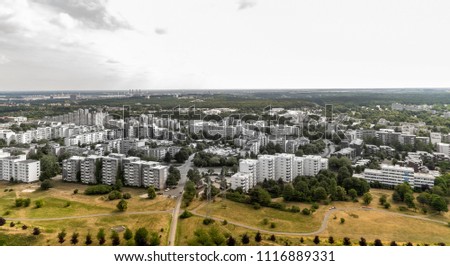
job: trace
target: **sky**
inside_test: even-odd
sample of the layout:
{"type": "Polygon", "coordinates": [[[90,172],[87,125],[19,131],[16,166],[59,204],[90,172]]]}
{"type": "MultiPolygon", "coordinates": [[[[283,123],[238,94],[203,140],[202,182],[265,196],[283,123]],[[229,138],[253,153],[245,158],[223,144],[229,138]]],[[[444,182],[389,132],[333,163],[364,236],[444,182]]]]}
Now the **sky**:
{"type": "Polygon", "coordinates": [[[450,87],[450,1],[444,0],[186,0],[1,0],[0,5],[0,91],[60,90],[187,89],[220,89],[393,88],[450,87]]]}

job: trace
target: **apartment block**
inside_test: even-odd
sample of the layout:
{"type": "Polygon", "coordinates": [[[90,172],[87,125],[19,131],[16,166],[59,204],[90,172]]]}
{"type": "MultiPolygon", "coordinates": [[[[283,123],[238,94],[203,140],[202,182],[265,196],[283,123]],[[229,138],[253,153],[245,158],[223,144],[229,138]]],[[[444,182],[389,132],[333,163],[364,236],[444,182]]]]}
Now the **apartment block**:
{"type": "Polygon", "coordinates": [[[363,175],[354,175],[354,176],[363,178],[369,182],[378,182],[385,185],[394,186],[407,182],[413,187],[420,187],[424,186],[433,187],[434,183],[435,176],[430,174],[420,173],[414,173],[414,169],[410,167],[394,166],[382,164],[381,166],[381,170],[373,169],[365,169],[363,175]]]}
{"type": "Polygon", "coordinates": [[[40,161],[36,160],[23,160],[15,163],[15,175],[14,180],[20,182],[28,183],[33,182],[35,182],[39,180],[40,172],[40,161]]]}
{"type": "Polygon", "coordinates": [[[96,184],[97,180],[95,175],[96,171],[96,164],[100,159],[101,161],[102,157],[94,155],[92,155],[87,157],[81,162],[80,169],[81,175],[80,173],[81,182],[85,184],[96,184]]]}
{"type": "Polygon", "coordinates": [[[250,188],[253,188],[250,185],[251,179],[253,178],[251,173],[247,173],[239,172],[231,176],[231,189],[236,190],[234,189],[241,188],[244,192],[248,192],[250,188]]]}
{"type": "Polygon", "coordinates": [[[85,157],[76,156],[72,156],[71,158],[66,159],[63,161],[62,176],[63,181],[70,182],[76,182],[78,181],[78,177],[81,176],[81,164],[83,161],[85,157]]]}

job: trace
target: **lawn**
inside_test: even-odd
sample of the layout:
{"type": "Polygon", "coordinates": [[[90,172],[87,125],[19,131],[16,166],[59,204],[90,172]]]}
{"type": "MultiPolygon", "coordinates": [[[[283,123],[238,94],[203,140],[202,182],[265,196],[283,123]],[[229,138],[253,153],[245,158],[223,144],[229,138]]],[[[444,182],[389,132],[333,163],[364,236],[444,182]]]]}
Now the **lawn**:
{"type": "MultiPolygon", "coordinates": [[[[94,239],[94,244],[98,244],[95,236],[99,228],[105,228],[107,239],[106,245],[111,245],[111,228],[119,226],[126,226],[134,231],[140,227],[145,227],[150,231],[157,232],[160,236],[162,245],[167,244],[168,232],[171,220],[171,213],[139,214],[128,214],[132,212],[161,211],[174,209],[175,201],[159,195],[156,199],[150,200],[140,196],[147,193],[145,189],[124,188],[122,192],[129,192],[133,197],[127,200],[128,208],[126,212],[120,213],[115,209],[119,200],[110,201],[104,196],[88,196],[83,194],[86,185],[66,183],[59,181],[54,181],[54,187],[47,191],[40,191],[37,184],[12,184],[0,181],[0,215],[7,219],[7,224],[0,228],[0,245],[60,245],[57,241],[57,234],[64,228],[67,233],[66,240],[62,245],[70,245],[70,237],[76,230],[80,235],[78,245],[84,244],[85,237],[90,230],[94,239]],[[50,221],[15,221],[16,227],[10,227],[8,218],[55,218],[85,216],[86,215],[104,214],[112,216],[91,217],[50,221]],[[15,198],[31,198],[31,205],[27,207],[15,207],[15,198]],[[32,236],[33,227],[39,227],[43,233],[39,237],[32,236]],[[45,205],[41,208],[35,208],[35,200],[43,200],[45,205]],[[73,193],[74,189],[79,189],[78,195],[73,193]],[[25,230],[21,230],[24,224],[29,227],[25,230]],[[10,192],[4,192],[6,188],[14,190],[10,192]]],[[[122,245],[126,244],[122,238],[122,245]]]]}

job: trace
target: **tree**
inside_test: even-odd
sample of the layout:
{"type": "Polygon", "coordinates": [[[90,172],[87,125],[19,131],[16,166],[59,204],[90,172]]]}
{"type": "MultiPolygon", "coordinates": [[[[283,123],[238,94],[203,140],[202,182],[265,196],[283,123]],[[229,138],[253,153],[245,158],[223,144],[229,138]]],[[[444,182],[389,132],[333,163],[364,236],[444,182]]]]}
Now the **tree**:
{"type": "Polygon", "coordinates": [[[249,244],[250,240],[248,235],[247,234],[246,232],[242,237],[242,238],[241,240],[244,245],[249,244]]]}
{"type": "Polygon", "coordinates": [[[71,237],[71,241],[70,241],[72,245],[76,245],[79,241],[79,239],[78,241],[79,233],[75,232],[74,232],[71,237]]]}
{"type": "Polygon", "coordinates": [[[368,192],[366,192],[363,196],[363,201],[365,205],[369,205],[373,199],[372,195],[368,192]]]}
{"type": "Polygon", "coordinates": [[[345,219],[344,218],[340,218],[340,224],[344,224],[345,223],[345,219]]]}
{"type": "Polygon", "coordinates": [[[36,227],[34,228],[33,229],[33,233],[32,234],[36,236],[41,234],[41,232],[40,228],[36,227]]]}
{"type": "Polygon", "coordinates": [[[126,241],[127,239],[127,241],[132,239],[133,237],[133,232],[128,228],[126,228],[126,229],[123,236],[126,241]]]}
{"type": "Polygon", "coordinates": [[[432,194],[431,199],[431,206],[432,208],[440,213],[441,212],[448,212],[448,205],[444,198],[438,195],[434,194],[432,194]]]}
{"type": "Polygon", "coordinates": [[[383,244],[381,240],[379,239],[375,239],[374,244],[374,246],[383,246],[383,244]]]}
{"type": "Polygon", "coordinates": [[[404,202],[407,204],[408,208],[415,208],[415,206],[414,199],[415,199],[412,193],[408,193],[404,195],[404,202]]]}
{"type": "Polygon", "coordinates": [[[149,233],[147,230],[147,229],[140,227],[142,228],[137,229],[135,233],[134,239],[137,246],[147,246],[148,244],[149,233]]]}
{"type": "Polygon", "coordinates": [[[5,225],[6,221],[3,217],[0,217],[0,226],[1,226],[5,225]]]}
{"type": "Polygon", "coordinates": [[[65,238],[67,234],[65,231],[65,229],[62,230],[62,231],[58,233],[57,238],[58,238],[58,242],[61,244],[65,242],[65,238]]]}
{"type": "Polygon", "coordinates": [[[226,242],[227,246],[235,246],[236,242],[236,240],[230,235],[227,240],[226,242]]]}
{"type": "Polygon", "coordinates": [[[314,238],[313,243],[317,245],[320,243],[320,239],[319,236],[316,235],[314,238]]]}
{"type": "Polygon", "coordinates": [[[365,238],[361,237],[359,243],[360,246],[367,246],[367,243],[365,238]]]}
{"type": "Polygon", "coordinates": [[[259,230],[255,236],[255,240],[257,243],[261,242],[262,238],[260,233],[259,230]]]}
{"type": "Polygon", "coordinates": [[[387,201],[387,196],[383,194],[379,199],[379,203],[380,205],[384,205],[387,201]]]}
{"type": "Polygon", "coordinates": [[[42,181],[46,179],[49,179],[56,176],[56,175],[60,173],[60,169],[57,157],[53,155],[44,155],[40,160],[40,164],[41,174],[39,178],[42,181]]]}
{"type": "Polygon", "coordinates": [[[97,237],[96,235],[98,242],[99,240],[99,245],[103,245],[106,241],[106,237],[105,230],[104,228],[100,228],[97,234],[97,237]]]}
{"type": "Polygon", "coordinates": [[[42,208],[44,206],[44,202],[41,198],[40,200],[36,200],[35,203],[35,207],[38,208],[42,208]]]}
{"type": "Polygon", "coordinates": [[[29,198],[27,198],[23,200],[23,206],[25,207],[29,207],[31,203],[31,199],[29,198]]]}
{"type": "Polygon", "coordinates": [[[276,239],[275,235],[272,234],[269,239],[271,241],[275,242],[276,240],[276,239]]]}
{"type": "Polygon", "coordinates": [[[350,189],[349,191],[348,189],[348,194],[351,199],[353,200],[357,199],[357,191],[354,189],[350,189]]]}
{"type": "Polygon", "coordinates": [[[176,153],[174,157],[175,157],[175,160],[179,163],[183,163],[189,158],[189,154],[185,149],[181,149],[178,153],[176,153]]]}
{"type": "Polygon", "coordinates": [[[92,238],[92,236],[90,232],[88,232],[87,236],[86,234],[85,244],[87,245],[91,245],[93,243],[92,238]]]}
{"type": "Polygon", "coordinates": [[[325,189],[325,188],[318,186],[320,187],[315,188],[313,192],[313,199],[317,201],[324,200],[327,198],[327,193],[325,189]]]}
{"type": "Polygon", "coordinates": [[[120,239],[119,235],[116,231],[112,231],[111,239],[112,241],[112,245],[115,246],[120,245],[120,239]]]}
{"type": "Polygon", "coordinates": [[[48,179],[45,179],[41,184],[40,186],[41,190],[47,190],[53,187],[53,186],[52,182],[48,179]]]}
{"type": "Polygon", "coordinates": [[[335,242],[333,237],[331,236],[329,236],[328,240],[329,244],[334,244],[334,242],[335,242]]]}
{"type": "Polygon", "coordinates": [[[148,197],[150,199],[155,199],[157,195],[154,187],[152,186],[150,186],[147,191],[148,197]]]}
{"type": "Polygon", "coordinates": [[[153,233],[150,233],[149,242],[148,244],[151,246],[156,246],[160,245],[160,239],[159,235],[155,232],[151,232],[153,233]]]}
{"type": "Polygon", "coordinates": [[[166,152],[165,156],[163,160],[165,161],[163,162],[170,163],[172,159],[172,154],[171,156],[170,152],[166,152]]]}
{"type": "Polygon", "coordinates": [[[118,206],[116,206],[119,211],[123,212],[127,210],[127,206],[128,204],[126,200],[122,199],[121,199],[117,205],[118,206]]]}
{"type": "Polygon", "coordinates": [[[383,206],[385,209],[389,209],[391,206],[392,205],[388,202],[385,202],[383,206]]]}
{"type": "Polygon", "coordinates": [[[390,244],[390,246],[398,246],[396,242],[395,241],[391,241],[390,244]]]}
{"type": "Polygon", "coordinates": [[[350,238],[346,237],[344,237],[343,241],[343,245],[347,246],[351,246],[351,243],[350,238]]]}
{"type": "Polygon", "coordinates": [[[267,191],[260,187],[255,187],[257,188],[252,189],[249,194],[250,194],[252,204],[254,202],[260,203],[259,204],[262,206],[268,206],[271,202],[271,197],[269,193],[267,191]]]}

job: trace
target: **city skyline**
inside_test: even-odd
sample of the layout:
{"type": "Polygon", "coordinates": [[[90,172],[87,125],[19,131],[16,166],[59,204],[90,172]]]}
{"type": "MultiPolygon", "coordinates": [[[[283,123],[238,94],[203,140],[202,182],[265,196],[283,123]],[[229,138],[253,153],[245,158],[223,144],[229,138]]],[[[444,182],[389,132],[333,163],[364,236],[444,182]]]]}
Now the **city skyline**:
{"type": "Polygon", "coordinates": [[[234,1],[116,1],[80,1],[23,0],[19,1],[3,1],[0,7],[0,91],[70,90],[108,90],[143,89],[156,90],[179,89],[226,89],[249,88],[255,89],[374,88],[450,88],[449,65],[450,54],[446,48],[450,43],[448,36],[450,3],[443,1],[426,2],[422,1],[343,1],[287,1],[283,2],[250,0],[234,1]]]}

